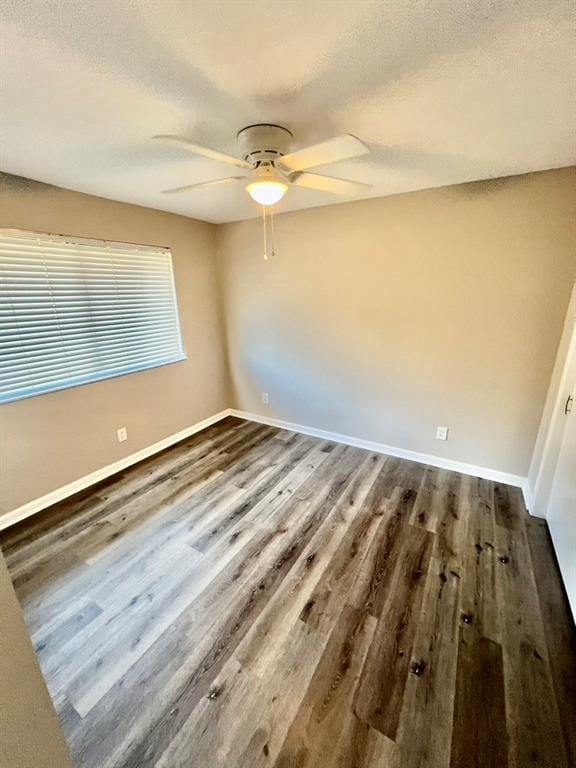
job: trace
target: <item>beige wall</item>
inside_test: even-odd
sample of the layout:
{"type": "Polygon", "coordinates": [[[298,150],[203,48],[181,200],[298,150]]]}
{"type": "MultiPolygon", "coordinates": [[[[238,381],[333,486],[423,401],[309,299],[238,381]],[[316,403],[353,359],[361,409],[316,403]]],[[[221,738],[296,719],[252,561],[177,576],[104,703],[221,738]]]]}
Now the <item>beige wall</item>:
{"type": "Polygon", "coordinates": [[[566,169],[279,215],[276,219],[276,260],[262,261],[260,220],[216,227],[197,221],[4,176],[0,186],[0,225],[172,247],[181,321],[188,358],[186,362],[0,406],[0,515],[175,433],[233,404],[224,353],[220,292],[214,263],[217,238],[227,324],[228,351],[237,408],[289,421],[526,476],[576,266],[575,170],[566,169]],[[434,439],[437,424],[451,428],[447,443],[434,439]],[[121,444],[116,441],[116,428],[127,426],[130,440],[121,444]],[[261,404],[261,391],[271,394],[268,408],[261,404]]]}
{"type": "Polygon", "coordinates": [[[0,551],[0,764],[1,768],[72,768],[72,762],[35,654],[3,557],[0,551]]]}
{"type": "Polygon", "coordinates": [[[181,324],[188,359],[184,362],[110,380],[23,400],[0,406],[0,467],[3,481],[0,502],[0,515],[150,445],[220,411],[229,405],[228,383],[223,346],[222,320],[215,264],[215,226],[195,220],[63,190],[4,175],[0,185],[0,225],[47,232],[167,246],[172,250],[181,324]],[[116,428],[127,426],[129,438],[125,443],[117,443],[116,428]]]}
{"type": "Polygon", "coordinates": [[[229,355],[237,407],[254,413],[526,476],[576,269],[575,169],[564,169],[284,214],[276,217],[276,259],[265,262],[262,257],[261,221],[256,220],[221,226],[218,233],[229,355]],[[438,424],[451,428],[447,443],[434,439],[438,424]],[[270,406],[262,406],[261,391],[269,392],[270,406]]]}

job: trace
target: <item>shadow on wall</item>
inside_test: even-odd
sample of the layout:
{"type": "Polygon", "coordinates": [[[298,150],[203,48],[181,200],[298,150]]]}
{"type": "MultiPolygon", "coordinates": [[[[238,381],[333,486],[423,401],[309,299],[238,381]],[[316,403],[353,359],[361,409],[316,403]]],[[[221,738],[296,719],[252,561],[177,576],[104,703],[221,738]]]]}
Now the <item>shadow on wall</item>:
{"type": "MultiPolygon", "coordinates": [[[[516,457],[526,443],[525,409],[509,405],[510,383],[518,374],[518,357],[500,356],[494,365],[486,365],[488,351],[496,340],[498,349],[505,347],[505,333],[499,322],[487,328],[478,325],[479,301],[471,301],[466,280],[452,286],[450,266],[439,275],[435,271],[436,257],[399,260],[389,283],[376,263],[381,256],[377,248],[365,255],[362,270],[351,266],[344,280],[329,247],[325,259],[305,253],[286,258],[265,278],[256,270],[247,281],[242,311],[230,327],[231,370],[237,408],[285,421],[402,448],[520,474],[516,457]],[[435,435],[438,424],[450,427],[450,442],[438,442],[435,435]],[[262,392],[269,394],[269,404],[262,403],[262,392]],[[504,439],[496,439],[494,430],[499,428],[504,439]],[[437,301],[439,292],[446,300],[437,301]]],[[[470,283],[487,263],[471,256],[467,273],[470,283]]]]}
{"type": "Polygon", "coordinates": [[[1,172],[0,173],[0,188],[13,193],[32,194],[43,194],[48,190],[52,192],[66,192],[63,188],[58,187],[48,184],[23,177],[1,172]]]}
{"type": "Polygon", "coordinates": [[[505,177],[494,178],[471,182],[446,188],[446,193],[460,199],[473,198],[488,197],[514,187],[521,187],[524,182],[523,176],[509,176],[505,177]]]}
{"type": "Polygon", "coordinates": [[[361,438],[367,435],[358,433],[358,421],[370,420],[380,441],[385,442],[390,428],[398,429],[409,421],[418,361],[406,359],[400,368],[382,363],[378,379],[373,376],[374,355],[383,358],[382,342],[374,327],[371,338],[366,339],[366,328],[355,340],[353,328],[347,327],[347,339],[338,327],[333,326],[330,337],[325,326],[320,332],[301,324],[292,313],[280,312],[264,319],[253,317],[241,332],[239,341],[241,377],[233,371],[233,379],[239,402],[256,411],[261,411],[261,392],[270,393],[269,416],[282,420],[333,430],[335,418],[339,425],[338,431],[361,438]],[[383,401],[394,403],[394,408],[383,408],[383,401]],[[403,400],[406,406],[398,404],[403,400]]]}

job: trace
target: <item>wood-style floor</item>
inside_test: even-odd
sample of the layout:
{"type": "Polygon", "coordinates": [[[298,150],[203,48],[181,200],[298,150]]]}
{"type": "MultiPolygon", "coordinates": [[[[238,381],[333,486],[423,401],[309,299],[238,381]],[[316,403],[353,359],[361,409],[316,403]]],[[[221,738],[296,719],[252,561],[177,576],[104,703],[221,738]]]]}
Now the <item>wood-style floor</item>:
{"type": "Polygon", "coordinates": [[[2,534],[0,539],[50,689],[78,768],[531,768],[573,768],[576,764],[576,697],[574,633],[544,522],[527,516],[518,489],[230,418],[104,483],[2,534]]]}

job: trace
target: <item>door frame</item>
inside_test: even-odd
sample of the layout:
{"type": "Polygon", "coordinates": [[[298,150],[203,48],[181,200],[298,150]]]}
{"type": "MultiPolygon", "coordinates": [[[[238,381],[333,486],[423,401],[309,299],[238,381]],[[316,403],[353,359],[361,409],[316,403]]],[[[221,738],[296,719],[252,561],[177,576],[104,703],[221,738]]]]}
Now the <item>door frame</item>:
{"type": "Polygon", "coordinates": [[[565,425],[564,409],[568,395],[572,393],[576,374],[576,282],[572,292],[547,396],[528,474],[528,486],[531,503],[530,510],[533,515],[547,517],[549,501],[565,425]]]}

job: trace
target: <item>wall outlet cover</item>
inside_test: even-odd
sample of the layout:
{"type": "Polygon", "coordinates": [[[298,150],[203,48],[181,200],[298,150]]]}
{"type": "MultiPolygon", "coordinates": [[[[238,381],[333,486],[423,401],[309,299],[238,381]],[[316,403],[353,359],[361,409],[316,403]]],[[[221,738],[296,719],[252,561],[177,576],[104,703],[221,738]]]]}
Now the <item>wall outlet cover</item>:
{"type": "Polygon", "coordinates": [[[436,438],[440,440],[447,440],[448,438],[448,427],[442,426],[438,426],[437,429],[436,434],[436,438]]]}
{"type": "Polygon", "coordinates": [[[269,393],[265,392],[262,392],[262,403],[266,405],[270,404],[269,403],[269,393]]]}
{"type": "Polygon", "coordinates": [[[127,433],[127,429],[124,427],[117,429],[117,436],[118,442],[122,442],[126,441],[128,436],[127,433]]]}

